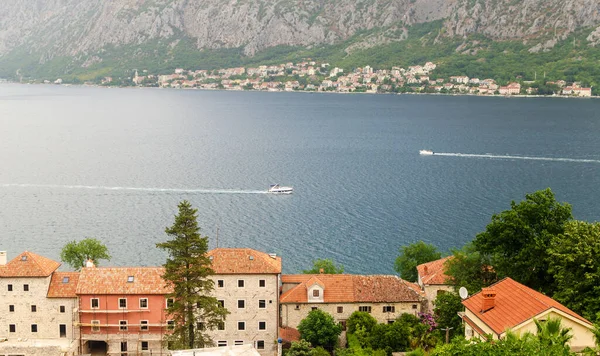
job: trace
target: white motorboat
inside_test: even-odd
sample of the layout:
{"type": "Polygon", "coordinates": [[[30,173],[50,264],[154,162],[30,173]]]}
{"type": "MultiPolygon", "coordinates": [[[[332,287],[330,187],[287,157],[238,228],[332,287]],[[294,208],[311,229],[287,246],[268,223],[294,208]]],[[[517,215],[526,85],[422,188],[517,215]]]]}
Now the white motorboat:
{"type": "Polygon", "coordinates": [[[434,152],[431,150],[420,150],[419,153],[421,155],[434,155],[434,152]]]}
{"type": "Polygon", "coordinates": [[[279,184],[273,184],[275,185],[270,185],[270,187],[268,190],[269,193],[282,194],[292,194],[293,192],[293,187],[280,186],[279,184]]]}

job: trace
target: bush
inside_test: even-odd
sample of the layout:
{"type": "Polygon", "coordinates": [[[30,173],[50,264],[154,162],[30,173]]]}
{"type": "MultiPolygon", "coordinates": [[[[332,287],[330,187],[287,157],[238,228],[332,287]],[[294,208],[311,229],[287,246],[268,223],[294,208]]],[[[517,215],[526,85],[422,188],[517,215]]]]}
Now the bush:
{"type": "Polygon", "coordinates": [[[370,313],[364,312],[355,311],[351,315],[347,321],[347,327],[348,333],[355,333],[359,326],[364,328],[367,333],[370,333],[373,327],[377,325],[377,321],[370,313]]]}

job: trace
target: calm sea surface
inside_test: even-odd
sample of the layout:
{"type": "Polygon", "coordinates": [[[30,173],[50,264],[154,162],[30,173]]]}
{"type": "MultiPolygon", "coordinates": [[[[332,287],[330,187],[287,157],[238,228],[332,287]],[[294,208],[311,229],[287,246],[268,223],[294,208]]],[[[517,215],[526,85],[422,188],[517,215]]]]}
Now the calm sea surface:
{"type": "Polygon", "coordinates": [[[443,252],[461,246],[485,228],[493,214],[509,208],[511,200],[521,200],[526,192],[551,187],[560,201],[571,202],[576,219],[598,221],[600,202],[600,100],[521,99],[433,96],[347,95],[94,88],[49,86],[0,85],[0,249],[9,251],[9,259],[26,249],[58,260],[61,247],[70,240],[96,236],[109,246],[113,265],[159,265],[166,256],[153,246],[167,237],[163,229],[172,224],[178,202],[187,198],[198,210],[203,233],[209,236],[211,247],[250,247],[284,256],[284,272],[299,272],[317,258],[333,258],[352,273],[391,273],[400,246],[420,240],[437,245],[443,252]],[[277,196],[263,193],[272,182],[295,186],[292,196],[277,196]],[[449,155],[419,156],[419,149],[429,149],[449,155]]]}

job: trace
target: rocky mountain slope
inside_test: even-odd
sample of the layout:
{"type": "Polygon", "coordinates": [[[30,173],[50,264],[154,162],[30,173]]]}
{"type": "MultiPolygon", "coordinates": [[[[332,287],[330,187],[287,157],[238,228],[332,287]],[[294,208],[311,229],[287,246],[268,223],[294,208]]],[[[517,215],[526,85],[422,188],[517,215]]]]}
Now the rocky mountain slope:
{"type": "Polygon", "coordinates": [[[596,0],[110,0],[2,0],[0,4],[0,67],[15,68],[15,63],[24,61],[39,65],[50,63],[67,71],[77,68],[99,67],[115,49],[129,49],[128,55],[155,53],[157,60],[166,61],[175,59],[164,53],[186,41],[187,50],[239,49],[242,55],[251,56],[276,46],[297,46],[306,47],[339,44],[361,33],[369,33],[343,49],[347,52],[357,48],[366,48],[390,42],[403,40],[411,34],[411,26],[439,20],[444,23],[436,36],[439,41],[449,37],[479,34],[495,40],[520,40],[527,44],[532,52],[548,50],[571,34],[582,29],[586,31],[586,46],[600,45],[600,2],[596,0]]]}

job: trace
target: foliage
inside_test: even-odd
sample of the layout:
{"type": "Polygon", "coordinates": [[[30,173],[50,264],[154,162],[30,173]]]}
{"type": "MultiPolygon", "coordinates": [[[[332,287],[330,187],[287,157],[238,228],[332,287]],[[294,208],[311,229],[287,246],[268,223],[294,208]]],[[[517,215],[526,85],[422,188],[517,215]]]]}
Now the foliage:
{"type": "Polygon", "coordinates": [[[493,215],[491,223],[487,225],[486,230],[476,236],[474,244],[479,253],[491,255],[492,265],[500,277],[508,276],[534,289],[551,295],[555,291],[554,278],[549,272],[549,257],[547,249],[553,239],[564,232],[564,224],[572,219],[571,208],[569,204],[557,202],[552,191],[549,188],[526,195],[526,199],[519,203],[511,202],[511,209],[493,215]]]}
{"type": "Polygon", "coordinates": [[[61,261],[67,263],[74,269],[78,271],[82,268],[87,260],[93,260],[96,266],[99,264],[98,260],[110,260],[111,256],[109,255],[107,247],[97,239],[93,238],[86,238],[78,242],[74,241],[68,242],[62,249],[60,255],[61,261]]]}
{"type": "Polygon", "coordinates": [[[412,282],[416,282],[418,278],[416,267],[421,264],[439,259],[441,258],[441,254],[435,246],[419,241],[419,242],[411,244],[407,246],[403,246],[400,248],[399,255],[396,259],[394,268],[399,273],[401,278],[412,282]]]}
{"type": "Polygon", "coordinates": [[[323,347],[319,346],[320,347],[313,348],[311,351],[311,356],[331,356],[331,354],[326,350],[323,347]]]}
{"type": "Polygon", "coordinates": [[[541,344],[551,348],[555,346],[562,346],[568,349],[567,342],[573,338],[571,332],[571,328],[562,328],[560,317],[552,318],[554,317],[550,317],[545,321],[540,321],[533,319],[536,326],[536,335],[541,344]]]}
{"type": "Polygon", "coordinates": [[[355,333],[356,329],[363,328],[366,332],[370,332],[375,325],[377,324],[377,320],[369,313],[365,312],[355,311],[350,316],[347,321],[347,329],[348,333],[355,333]]]}
{"type": "Polygon", "coordinates": [[[488,341],[484,342],[477,340],[466,340],[460,337],[454,338],[450,344],[445,344],[437,346],[430,354],[430,356],[478,356],[482,355],[491,356],[527,356],[531,355],[542,356],[575,356],[575,354],[570,352],[568,349],[561,345],[549,346],[542,344],[539,339],[528,333],[527,333],[518,338],[515,334],[509,333],[506,337],[500,340],[488,341]]]}
{"type": "Polygon", "coordinates": [[[297,342],[292,342],[290,348],[287,352],[286,356],[312,356],[311,351],[311,345],[308,341],[304,340],[300,340],[297,342]]]}
{"type": "Polygon", "coordinates": [[[167,306],[167,313],[172,316],[174,323],[172,334],[165,335],[165,341],[170,342],[173,349],[187,349],[204,347],[212,344],[212,340],[204,330],[212,330],[222,323],[228,311],[219,304],[216,298],[210,295],[214,288],[214,282],[208,277],[215,273],[211,268],[211,262],[207,256],[208,246],[208,237],[201,236],[197,221],[197,209],[193,209],[189,201],[182,201],[178,206],[179,211],[172,226],[165,229],[165,233],[173,239],[155,245],[168,253],[163,279],[173,287],[173,292],[166,296],[173,299],[173,303],[167,306]],[[203,328],[199,327],[198,323],[203,323],[203,328]]]}
{"type": "Polygon", "coordinates": [[[342,274],[344,271],[344,267],[341,265],[336,266],[334,260],[330,259],[318,259],[313,261],[313,266],[311,269],[302,271],[305,274],[317,274],[321,273],[328,274],[342,274]]]}
{"type": "Polygon", "coordinates": [[[564,233],[552,241],[549,251],[549,268],[556,281],[557,290],[553,297],[584,317],[596,321],[600,316],[600,258],[600,223],[589,223],[581,221],[571,221],[566,224],[564,233]]]}
{"type": "Polygon", "coordinates": [[[341,326],[337,324],[331,315],[319,309],[315,309],[310,312],[306,318],[302,320],[298,326],[298,330],[300,333],[302,339],[307,341],[314,346],[322,346],[331,348],[335,346],[342,331],[341,326]]]}
{"type": "Polygon", "coordinates": [[[442,328],[452,328],[449,332],[451,339],[456,335],[464,335],[464,332],[461,318],[457,313],[464,311],[464,307],[461,302],[462,300],[458,294],[454,293],[443,293],[438,295],[433,303],[434,305],[434,314],[437,324],[442,328]]]}
{"type": "Polygon", "coordinates": [[[492,262],[490,256],[486,254],[481,254],[471,242],[466,244],[462,249],[453,251],[453,259],[448,259],[445,263],[445,273],[451,277],[453,283],[457,288],[464,287],[473,294],[483,288],[497,281],[497,276],[495,271],[492,267],[492,262]]]}

